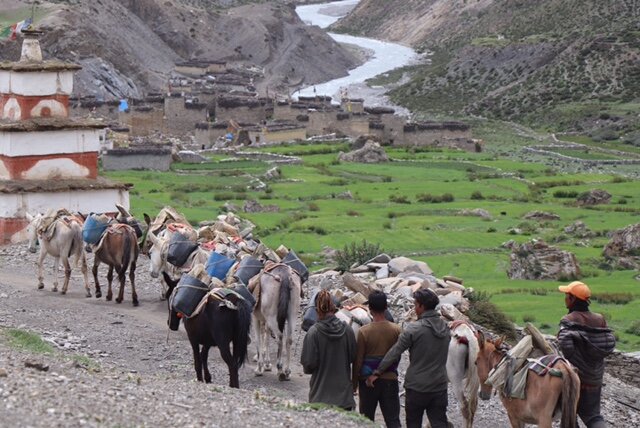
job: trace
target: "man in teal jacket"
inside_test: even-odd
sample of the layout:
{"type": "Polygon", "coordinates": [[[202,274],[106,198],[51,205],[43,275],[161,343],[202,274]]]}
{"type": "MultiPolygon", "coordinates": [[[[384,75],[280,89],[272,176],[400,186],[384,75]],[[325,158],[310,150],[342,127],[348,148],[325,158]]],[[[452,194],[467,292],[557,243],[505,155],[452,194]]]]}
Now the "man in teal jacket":
{"type": "Polygon", "coordinates": [[[405,407],[407,428],[418,428],[422,426],[422,421],[425,410],[432,428],[448,428],[448,423],[446,413],[448,402],[446,364],[450,339],[450,332],[448,327],[435,310],[440,298],[430,289],[420,289],[413,294],[416,312],[418,320],[408,325],[401,334],[397,342],[387,353],[376,369],[367,381],[370,385],[395,362],[399,359],[402,353],[408,348],[410,363],[405,376],[404,386],[406,391],[405,407]]]}

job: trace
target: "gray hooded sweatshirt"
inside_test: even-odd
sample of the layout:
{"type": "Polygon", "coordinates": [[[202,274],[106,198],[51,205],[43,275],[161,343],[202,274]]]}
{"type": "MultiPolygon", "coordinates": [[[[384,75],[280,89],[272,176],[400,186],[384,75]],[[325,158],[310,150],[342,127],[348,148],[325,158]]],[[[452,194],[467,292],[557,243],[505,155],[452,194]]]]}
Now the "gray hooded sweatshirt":
{"type": "Polygon", "coordinates": [[[447,381],[446,364],[450,339],[450,331],[447,325],[435,310],[426,310],[417,321],[410,323],[401,334],[396,343],[386,354],[374,374],[383,373],[393,363],[399,360],[403,352],[408,349],[410,362],[409,366],[406,372],[404,384],[405,389],[426,393],[447,391],[447,381]]]}
{"type": "Polygon", "coordinates": [[[305,374],[311,374],[309,397],[309,402],[319,402],[333,405],[347,409],[353,409],[355,404],[351,382],[351,368],[356,356],[356,340],[352,328],[333,315],[325,319],[318,321],[309,330],[304,339],[301,358],[301,362],[305,374]]]}

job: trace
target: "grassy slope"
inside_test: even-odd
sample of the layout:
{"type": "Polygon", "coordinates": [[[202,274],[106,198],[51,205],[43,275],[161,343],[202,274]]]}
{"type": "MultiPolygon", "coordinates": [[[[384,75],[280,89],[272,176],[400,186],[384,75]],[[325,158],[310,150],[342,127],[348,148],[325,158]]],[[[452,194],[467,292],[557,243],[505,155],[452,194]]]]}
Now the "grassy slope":
{"type": "MultiPolygon", "coordinates": [[[[640,46],[636,24],[639,11],[632,0],[551,0],[537,1],[501,0],[474,2],[470,1],[440,1],[418,2],[365,0],[353,14],[339,24],[337,30],[381,37],[403,37],[393,30],[404,19],[421,16],[425,26],[417,41],[414,36],[408,40],[419,50],[434,50],[433,65],[408,68],[413,75],[410,82],[392,92],[394,101],[407,106],[414,111],[468,113],[529,123],[537,126],[576,130],[609,127],[620,133],[632,131],[640,126],[637,117],[640,106],[637,95],[640,88],[640,46]],[[620,119],[597,123],[598,115],[606,110],[620,119]],[[631,107],[632,113],[621,111],[618,107],[623,104],[631,107]]],[[[411,35],[417,31],[413,29],[405,33],[411,35]]]]}
{"type": "MultiPolygon", "coordinates": [[[[625,305],[602,305],[594,302],[594,309],[606,312],[621,339],[620,346],[625,349],[640,349],[640,337],[625,333],[640,304],[640,294],[632,271],[612,271],[603,269],[601,254],[607,232],[637,222],[640,214],[640,187],[637,182],[620,180],[612,175],[558,173],[538,163],[527,163],[490,153],[470,153],[439,151],[411,153],[403,149],[388,149],[392,158],[403,161],[372,165],[342,163],[336,162],[337,154],[345,146],[335,145],[313,150],[308,146],[291,146],[268,150],[302,155],[304,164],[281,167],[283,178],[269,183],[268,191],[244,190],[252,178],[246,174],[262,174],[270,166],[256,162],[223,162],[219,159],[178,173],[126,172],[106,174],[111,177],[134,183],[136,188],[132,195],[132,211],[139,217],[144,211],[154,215],[163,205],[171,204],[194,222],[215,218],[226,200],[241,206],[246,198],[258,199],[261,203],[278,205],[281,212],[241,214],[259,226],[257,233],[271,248],[283,244],[298,251],[314,268],[321,259],[318,253],[326,246],[340,248],[350,242],[364,239],[380,244],[389,253],[406,255],[427,261],[439,276],[450,274],[465,278],[465,285],[492,293],[494,301],[520,324],[523,317],[535,316],[535,324],[552,333],[564,311],[561,296],[555,292],[558,282],[509,280],[505,274],[510,254],[499,246],[510,238],[522,243],[534,237],[560,240],[557,246],[575,253],[586,276],[585,280],[597,292],[631,292],[635,300],[625,305]],[[556,190],[584,191],[600,187],[613,194],[611,205],[588,209],[573,206],[570,199],[553,197],[556,190]],[[565,237],[562,229],[578,219],[601,236],[588,240],[565,237]],[[542,210],[559,214],[561,221],[538,222],[522,219],[523,215],[532,210],[542,210]],[[451,193],[455,201],[447,203],[418,203],[418,196],[425,193],[436,195],[451,193]],[[492,214],[492,220],[455,215],[462,208],[484,208],[492,214]],[[390,203],[390,196],[404,196],[410,203],[390,203]],[[515,226],[527,231],[528,235],[513,235],[508,231],[515,226]],[[553,187],[538,189],[531,184],[556,182],[553,187]],[[547,295],[532,295],[530,289],[547,289],[547,295]],[[471,200],[473,191],[480,191],[485,200],[471,200]],[[349,190],[354,199],[341,199],[340,194],[349,190]],[[624,206],[616,203],[622,198],[626,199],[624,206]]],[[[510,151],[516,151],[530,139],[499,130],[505,125],[487,124],[476,132],[491,141],[503,141],[510,151]]]]}

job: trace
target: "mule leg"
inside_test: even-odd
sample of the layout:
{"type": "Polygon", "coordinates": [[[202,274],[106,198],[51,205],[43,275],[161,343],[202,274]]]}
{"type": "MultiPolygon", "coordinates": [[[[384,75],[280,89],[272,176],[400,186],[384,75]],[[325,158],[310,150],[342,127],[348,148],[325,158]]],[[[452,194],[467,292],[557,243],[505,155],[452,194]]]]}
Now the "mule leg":
{"type": "Polygon", "coordinates": [[[291,371],[290,367],[291,357],[291,350],[293,342],[293,324],[295,321],[295,314],[290,313],[285,327],[286,339],[285,347],[286,357],[283,373],[280,377],[280,381],[281,380],[287,381],[291,379],[291,371]]]}
{"type": "Polygon", "coordinates": [[[202,361],[200,357],[199,345],[195,342],[191,342],[192,350],[193,350],[194,362],[194,366],[196,373],[197,380],[201,382],[203,381],[202,370],[202,361]]]}
{"type": "MultiPolygon", "coordinates": [[[[129,277],[131,285],[132,291],[132,296],[133,306],[138,306],[139,304],[137,295],[135,287],[135,278],[136,262],[132,262],[130,265],[129,270],[129,277]]],[[[206,368],[206,364],[205,362],[205,366],[206,368]]]]}
{"type": "Polygon", "coordinates": [[[37,288],[39,289],[43,289],[44,287],[43,264],[43,262],[46,256],[46,250],[45,250],[43,245],[40,246],[40,251],[38,261],[38,284],[37,288]]]}
{"type": "Polygon", "coordinates": [[[516,415],[513,415],[508,413],[509,420],[512,428],[525,428],[525,424],[522,422],[520,420],[516,415]]]}
{"type": "Polygon", "coordinates": [[[207,383],[211,383],[211,375],[208,368],[208,355],[210,348],[209,346],[203,345],[202,348],[200,355],[201,360],[204,373],[204,382],[207,383]]]}
{"type": "Polygon", "coordinates": [[[86,257],[81,248],[78,254],[78,256],[81,268],[81,270],[84,280],[84,284],[86,292],[86,297],[91,297],[91,293],[89,284],[88,271],[87,262],[86,257]]]}
{"type": "Polygon", "coordinates": [[[113,275],[114,267],[110,264],[108,271],[107,277],[108,283],[108,289],[106,299],[107,301],[111,301],[113,297],[112,288],[113,275]]]}
{"type": "Polygon", "coordinates": [[[277,339],[278,343],[277,352],[277,359],[276,366],[278,373],[278,377],[280,381],[283,381],[285,377],[283,370],[283,364],[282,360],[283,354],[283,350],[284,336],[283,332],[278,332],[277,339]]]}
{"type": "Polygon", "coordinates": [[[94,264],[92,268],[92,273],[94,278],[95,290],[95,297],[99,299],[102,295],[100,286],[98,278],[98,269],[100,262],[98,258],[99,257],[94,257],[94,264]]]}
{"type": "Polygon", "coordinates": [[[229,371],[230,381],[229,386],[233,388],[239,388],[239,381],[238,368],[235,363],[230,348],[230,342],[225,341],[224,343],[218,343],[218,347],[222,358],[225,362],[227,366],[229,371]]]}
{"type": "Polygon", "coordinates": [[[58,289],[58,270],[60,258],[58,255],[58,257],[54,257],[53,270],[54,279],[53,280],[53,286],[52,291],[57,293],[58,289]]]}
{"type": "Polygon", "coordinates": [[[67,293],[69,282],[70,282],[71,270],[70,262],[68,257],[63,256],[62,259],[62,263],[64,267],[65,271],[65,277],[63,285],[61,292],[63,295],[67,293]]]}
{"type": "Polygon", "coordinates": [[[254,325],[256,341],[257,355],[257,366],[253,373],[257,376],[262,376],[264,371],[264,364],[263,341],[263,335],[264,323],[254,316],[254,325]]]}
{"type": "Polygon", "coordinates": [[[118,276],[118,278],[120,285],[118,293],[118,297],[116,298],[116,302],[120,304],[123,300],[124,294],[124,287],[126,279],[126,266],[122,266],[121,269],[117,270],[118,276]]]}
{"type": "Polygon", "coordinates": [[[270,358],[270,348],[269,344],[271,336],[266,320],[262,328],[263,340],[263,351],[264,371],[272,371],[272,366],[270,358]]]}

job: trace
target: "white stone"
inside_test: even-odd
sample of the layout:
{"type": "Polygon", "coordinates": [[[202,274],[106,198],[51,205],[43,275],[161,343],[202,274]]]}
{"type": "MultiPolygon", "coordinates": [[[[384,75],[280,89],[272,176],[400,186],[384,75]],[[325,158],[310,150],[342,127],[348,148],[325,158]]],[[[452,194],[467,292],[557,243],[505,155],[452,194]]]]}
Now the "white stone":
{"type": "Polygon", "coordinates": [[[75,153],[98,152],[100,148],[100,135],[105,131],[98,129],[73,129],[68,130],[33,132],[0,132],[0,155],[12,157],[23,156],[46,155],[62,153],[75,153]]]}
{"type": "Polygon", "coordinates": [[[38,161],[35,165],[28,170],[22,173],[21,179],[36,180],[58,179],[75,178],[89,178],[90,170],[86,167],[77,163],[71,159],[65,158],[61,158],[57,159],[50,159],[38,161]]]}

